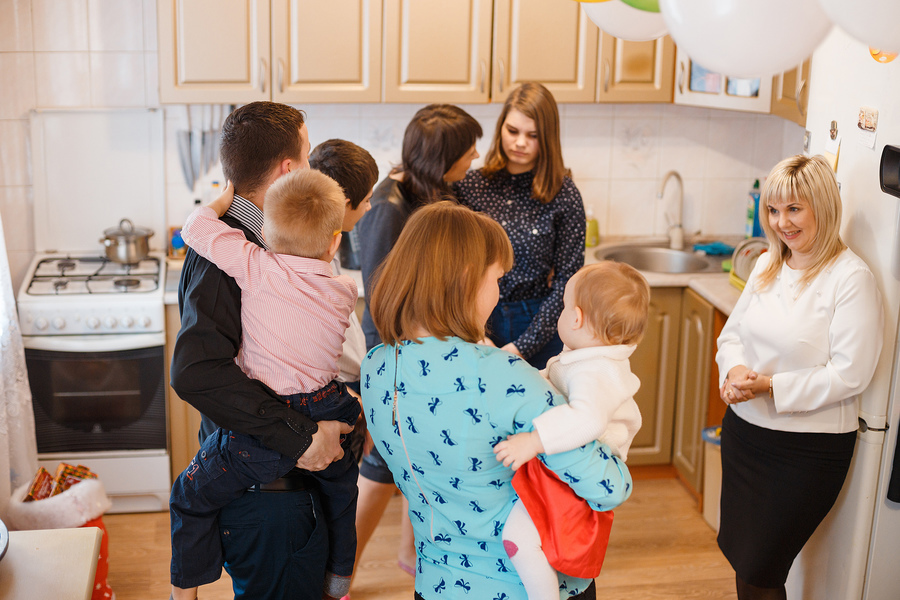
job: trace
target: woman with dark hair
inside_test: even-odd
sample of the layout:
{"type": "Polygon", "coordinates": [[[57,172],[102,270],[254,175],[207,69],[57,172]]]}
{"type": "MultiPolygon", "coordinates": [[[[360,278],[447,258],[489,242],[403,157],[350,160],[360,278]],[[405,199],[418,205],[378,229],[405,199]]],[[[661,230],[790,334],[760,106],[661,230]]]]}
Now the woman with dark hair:
{"type": "Polygon", "coordinates": [[[484,167],[470,173],[454,187],[460,203],[490,216],[503,226],[514,246],[515,264],[501,282],[501,298],[488,323],[488,341],[524,358],[535,367],[543,369],[548,359],[562,352],[563,345],[557,333],[557,321],[563,307],[563,294],[567,281],[584,263],[585,215],[582,199],[562,159],[557,105],[551,93],[541,84],[526,82],[511,92],[502,109],[484,167]]]}
{"type": "MultiPolygon", "coordinates": [[[[368,350],[382,342],[369,313],[369,298],[372,287],[372,275],[393,247],[411,214],[418,208],[453,196],[451,184],[464,178],[473,160],[479,156],[474,145],[482,135],[482,127],[472,116],[457,106],[445,104],[431,104],[417,111],[405,130],[401,156],[402,161],[374,190],[369,211],[357,226],[360,243],[361,270],[366,290],[366,305],[362,323],[368,350]]],[[[363,457],[360,472],[357,517],[357,562],[396,489],[392,474],[375,448],[363,457]]],[[[403,519],[398,559],[399,566],[411,575],[415,556],[412,531],[408,518],[403,519]]]]}

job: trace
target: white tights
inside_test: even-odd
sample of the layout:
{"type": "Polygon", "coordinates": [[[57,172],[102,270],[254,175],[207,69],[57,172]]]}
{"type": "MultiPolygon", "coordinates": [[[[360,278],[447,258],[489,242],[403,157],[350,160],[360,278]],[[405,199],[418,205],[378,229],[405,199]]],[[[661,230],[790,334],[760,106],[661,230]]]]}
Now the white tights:
{"type": "Polygon", "coordinates": [[[502,535],[504,547],[525,587],[529,600],[559,600],[559,583],[556,570],[551,567],[543,552],[539,534],[522,502],[518,501],[514,506],[506,522],[502,535]]]}

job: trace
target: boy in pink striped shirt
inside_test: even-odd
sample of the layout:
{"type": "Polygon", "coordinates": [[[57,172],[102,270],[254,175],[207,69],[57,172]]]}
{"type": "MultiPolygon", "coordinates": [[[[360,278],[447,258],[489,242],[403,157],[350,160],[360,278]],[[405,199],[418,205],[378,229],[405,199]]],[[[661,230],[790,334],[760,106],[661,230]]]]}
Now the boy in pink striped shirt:
{"type": "MultiPolygon", "coordinates": [[[[221,197],[193,212],[182,229],[183,239],[201,256],[209,260],[236,281],[241,289],[242,344],[235,363],[250,377],[267,384],[292,407],[315,420],[340,420],[354,426],[361,406],[336,379],[346,329],[357,300],[357,286],[351,277],[333,274],[331,263],[339,246],[347,199],[339,183],[317,171],[302,169],[283,176],[272,185],[265,195],[263,233],[268,251],[247,240],[242,232],[220,221],[234,198],[230,182],[221,197]]],[[[174,484],[170,504],[173,552],[172,580],[186,583],[184,588],[173,585],[173,597],[195,598],[193,582],[217,580],[223,561],[216,520],[220,509],[245,492],[279,479],[295,467],[295,460],[265,447],[255,438],[220,429],[204,441],[199,453],[174,484]],[[174,561],[175,556],[191,556],[190,561],[174,561]]],[[[324,589],[327,596],[339,598],[348,593],[356,548],[355,521],[358,466],[344,439],[345,456],[324,470],[312,473],[318,482],[329,531],[329,555],[324,589]]]]}

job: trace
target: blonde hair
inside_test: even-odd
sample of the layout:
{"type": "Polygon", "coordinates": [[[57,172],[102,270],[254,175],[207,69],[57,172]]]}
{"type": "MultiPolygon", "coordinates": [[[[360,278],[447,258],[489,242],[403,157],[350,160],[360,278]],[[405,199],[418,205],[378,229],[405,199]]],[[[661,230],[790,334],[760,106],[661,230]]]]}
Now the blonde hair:
{"type": "Polygon", "coordinates": [[[570,175],[570,171],[564,166],[561,148],[559,115],[556,102],[549,90],[538,82],[524,82],[508,95],[496,124],[493,140],[486,156],[482,172],[486,177],[490,177],[507,167],[509,161],[502,146],[502,128],[509,113],[513,108],[534,121],[538,140],[538,147],[532,191],[533,197],[545,204],[553,200],[561,188],[565,176],[570,175]]]}
{"type": "Polygon", "coordinates": [[[473,344],[484,337],[484,323],[480,322],[476,310],[476,302],[478,291],[487,270],[492,264],[499,263],[505,272],[511,268],[513,259],[512,247],[503,228],[489,217],[448,201],[441,201],[425,206],[414,212],[403,229],[396,243],[376,273],[370,305],[372,319],[383,342],[389,345],[405,340],[414,340],[416,331],[421,329],[442,340],[453,335],[473,344]]]}
{"type": "Polygon", "coordinates": [[[772,283],[786,261],[791,255],[791,251],[775,232],[769,222],[768,213],[770,202],[778,200],[785,202],[806,201],[815,219],[816,231],[811,250],[812,262],[804,271],[799,281],[801,285],[810,282],[836,257],[847,247],[840,236],[842,206],[839,189],[832,169],[823,156],[808,157],[804,155],[795,155],[779,162],[771,171],[762,190],[759,209],[765,213],[759,220],[769,244],[769,263],[758,278],[757,289],[762,291],[772,283]]]}
{"type": "Polygon", "coordinates": [[[648,322],[650,295],[650,288],[648,282],[638,270],[626,264],[607,260],[584,267],[574,274],[573,294],[574,304],[582,310],[586,324],[598,339],[607,345],[637,345],[643,337],[648,322]]]}
{"type": "Polygon", "coordinates": [[[344,217],[346,200],[342,188],[334,180],[320,172],[310,169],[300,169],[282,176],[271,185],[266,194],[264,202],[264,235],[269,246],[275,252],[309,258],[320,258],[326,253],[336,232],[340,232],[344,217]]]}

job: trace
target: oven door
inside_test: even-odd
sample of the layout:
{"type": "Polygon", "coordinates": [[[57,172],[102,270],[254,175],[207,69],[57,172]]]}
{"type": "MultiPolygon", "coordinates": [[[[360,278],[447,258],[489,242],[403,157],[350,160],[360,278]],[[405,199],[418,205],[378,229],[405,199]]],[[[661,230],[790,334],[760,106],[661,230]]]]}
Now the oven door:
{"type": "Polygon", "coordinates": [[[33,399],[38,453],[159,449],[166,449],[166,422],[164,358],[164,333],[152,334],[78,336],[23,336],[28,373],[33,399]]]}

